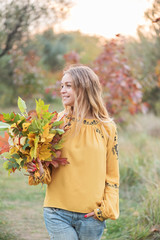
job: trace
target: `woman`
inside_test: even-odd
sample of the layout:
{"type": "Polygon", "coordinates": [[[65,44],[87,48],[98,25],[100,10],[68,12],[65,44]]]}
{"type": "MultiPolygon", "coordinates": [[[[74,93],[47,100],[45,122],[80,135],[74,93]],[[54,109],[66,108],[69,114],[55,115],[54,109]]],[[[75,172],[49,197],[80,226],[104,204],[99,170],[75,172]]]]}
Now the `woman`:
{"type": "Polygon", "coordinates": [[[41,182],[48,184],[44,204],[44,216],[46,227],[50,236],[50,239],[61,240],[100,240],[105,227],[105,218],[117,219],[119,215],[119,175],[116,125],[110,117],[102,101],[100,83],[97,75],[87,66],[71,66],[64,74],[61,84],[61,94],[63,103],[65,110],[59,114],[59,118],[63,119],[64,123],[69,128],[63,136],[64,143],[61,157],[65,157],[70,163],[68,165],[50,169],[43,166],[39,160],[39,176],[35,178],[33,172],[36,169],[34,163],[28,164],[28,172],[30,173],[29,182],[30,185],[35,185],[41,182]]]}

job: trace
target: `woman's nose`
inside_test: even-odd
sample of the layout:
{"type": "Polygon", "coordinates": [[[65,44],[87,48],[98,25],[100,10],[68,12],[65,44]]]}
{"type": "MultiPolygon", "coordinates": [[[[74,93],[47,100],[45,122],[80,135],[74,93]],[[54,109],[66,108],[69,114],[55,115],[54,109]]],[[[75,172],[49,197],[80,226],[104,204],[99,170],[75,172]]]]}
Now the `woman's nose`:
{"type": "Polygon", "coordinates": [[[65,86],[62,87],[60,92],[62,93],[66,92],[65,86]]]}

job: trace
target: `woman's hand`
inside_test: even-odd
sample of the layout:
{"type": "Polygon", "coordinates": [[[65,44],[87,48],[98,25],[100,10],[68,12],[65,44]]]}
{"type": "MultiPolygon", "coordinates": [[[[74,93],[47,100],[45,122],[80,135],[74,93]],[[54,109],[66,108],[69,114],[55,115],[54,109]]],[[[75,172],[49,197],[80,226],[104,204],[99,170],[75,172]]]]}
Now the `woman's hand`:
{"type": "Polygon", "coordinates": [[[95,211],[89,213],[83,216],[86,218],[91,217],[92,217],[98,220],[99,220],[96,216],[94,212],[95,211]]]}
{"type": "MultiPolygon", "coordinates": [[[[35,171],[37,171],[37,168],[35,164],[35,163],[34,159],[32,162],[27,163],[27,170],[31,177],[32,176],[33,176],[35,171]]],[[[39,166],[39,170],[40,176],[44,173],[44,169],[42,164],[40,160],[37,158],[37,161],[39,166]]]]}

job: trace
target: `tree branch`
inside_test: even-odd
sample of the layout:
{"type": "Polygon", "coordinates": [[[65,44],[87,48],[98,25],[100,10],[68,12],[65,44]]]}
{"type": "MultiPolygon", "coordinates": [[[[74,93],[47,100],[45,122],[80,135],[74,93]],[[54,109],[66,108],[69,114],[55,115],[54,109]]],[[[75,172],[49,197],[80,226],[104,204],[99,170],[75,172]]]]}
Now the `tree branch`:
{"type": "MultiPolygon", "coordinates": [[[[17,24],[15,26],[11,33],[8,34],[6,42],[5,47],[0,54],[0,58],[1,57],[5,55],[7,51],[11,49],[11,44],[12,40],[18,31],[18,30],[20,27],[22,23],[23,17],[25,15],[21,14],[19,18],[19,20],[17,24]]],[[[23,10],[22,13],[26,11],[28,6],[27,5],[21,10],[23,10]]]]}

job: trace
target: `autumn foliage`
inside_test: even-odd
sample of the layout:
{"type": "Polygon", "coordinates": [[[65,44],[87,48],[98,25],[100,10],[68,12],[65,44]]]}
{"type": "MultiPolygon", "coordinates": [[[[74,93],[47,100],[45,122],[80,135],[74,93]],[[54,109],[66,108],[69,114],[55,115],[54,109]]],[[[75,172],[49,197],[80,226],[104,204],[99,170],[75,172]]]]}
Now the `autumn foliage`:
{"type": "Polygon", "coordinates": [[[76,64],[80,62],[80,57],[78,53],[74,51],[72,51],[66,54],[64,54],[64,58],[66,62],[66,64],[67,66],[71,64],[76,64]]]}
{"type": "Polygon", "coordinates": [[[64,122],[57,119],[59,114],[55,111],[51,113],[49,111],[49,105],[44,104],[43,100],[39,99],[38,102],[36,99],[36,109],[26,112],[27,108],[25,103],[19,96],[18,101],[18,106],[21,112],[16,114],[14,112],[1,114],[1,119],[5,121],[0,121],[0,130],[5,132],[5,136],[4,138],[0,136],[0,154],[5,160],[3,167],[10,173],[15,172],[15,170],[27,169],[27,163],[34,161],[38,169],[38,164],[37,159],[41,159],[42,163],[48,166],[51,164],[55,167],[59,167],[61,165],[65,165],[69,163],[66,158],[60,158],[61,154],[62,142],[63,142],[61,138],[63,133],[65,132],[65,129],[59,127],[64,122]]]}
{"type": "Polygon", "coordinates": [[[120,111],[127,110],[132,114],[134,114],[140,110],[145,110],[145,106],[148,106],[142,103],[142,88],[138,80],[133,77],[131,70],[127,62],[127,58],[125,56],[125,40],[117,35],[117,38],[109,41],[104,45],[104,50],[93,63],[93,69],[99,77],[104,91],[104,99],[108,110],[111,114],[115,114],[119,115],[120,111]]]}
{"type": "MultiPolygon", "coordinates": [[[[111,115],[120,116],[123,111],[129,111],[130,114],[134,114],[140,111],[145,112],[148,107],[148,103],[142,103],[142,88],[140,84],[137,79],[132,76],[132,72],[127,62],[127,59],[125,55],[125,40],[119,35],[117,35],[116,38],[106,42],[104,46],[103,50],[99,56],[92,62],[90,66],[99,77],[103,90],[103,95],[106,107],[111,115]]],[[[80,63],[76,52],[72,52],[65,55],[65,59],[67,63],[67,65],[71,64],[80,63]]]]}
{"type": "Polygon", "coordinates": [[[0,155],[5,152],[8,152],[9,150],[9,143],[8,142],[9,136],[7,132],[5,132],[5,136],[4,137],[0,136],[0,155]]]}

